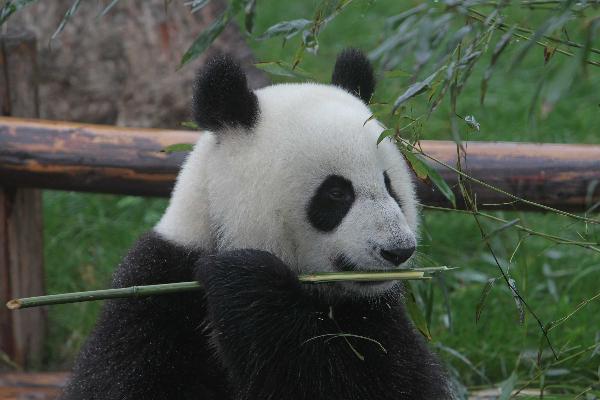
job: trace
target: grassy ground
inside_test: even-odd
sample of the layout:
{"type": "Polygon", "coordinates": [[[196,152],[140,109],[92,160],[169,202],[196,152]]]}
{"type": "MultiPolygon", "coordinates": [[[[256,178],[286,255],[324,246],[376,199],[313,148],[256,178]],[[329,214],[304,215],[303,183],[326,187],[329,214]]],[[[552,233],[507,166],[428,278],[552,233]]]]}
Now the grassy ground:
{"type": "MultiPolygon", "coordinates": [[[[488,279],[499,275],[472,216],[453,213],[425,212],[422,252],[440,264],[462,267],[459,272],[447,275],[445,286],[448,291],[448,314],[441,286],[434,285],[434,307],[430,317],[433,343],[464,384],[471,387],[486,386],[506,380],[515,372],[516,388],[527,383],[532,387],[546,386],[548,390],[569,393],[565,398],[572,398],[598,380],[600,356],[592,350],[600,341],[600,314],[597,300],[583,307],[562,325],[550,333],[550,338],[561,357],[554,362],[547,348],[543,354],[543,371],[535,365],[541,334],[535,320],[529,314],[520,325],[515,303],[508,288],[500,281],[492,288],[480,321],[475,323],[475,312],[483,288],[488,279]]],[[[111,272],[137,236],[156,222],[166,204],[164,200],[51,192],[45,194],[47,282],[49,293],[106,287],[111,272]]],[[[458,113],[475,115],[482,127],[476,140],[499,140],[598,143],[600,122],[600,70],[590,69],[587,79],[581,79],[546,118],[529,119],[530,103],[538,78],[544,69],[542,50],[536,49],[519,70],[507,74],[504,61],[491,82],[485,107],[479,106],[479,82],[483,71],[478,69],[458,103],[458,113]]],[[[492,245],[504,266],[509,266],[523,296],[544,322],[556,320],[574,311],[578,304],[599,293],[600,255],[583,249],[556,245],[539,238],[524,238],[510,263],[509,261],[522,236],[510,229],[493,237],[492,245]]],[[[306,55],[302,66],[320,80],[327,81],[336,52],[347,46],[369,48],[377,41],[384,16],[403,11],[395,0],[355,3],[323,32],[319,57],[306,55]]],[[[99,304],[60,305],[49,310],[50,332],[44,367],[63,368],[70,363],[94,321],[99,304]]],[[[544,232],[576,238],[581,234],[594,241],[600,240],[600,232],[557,216],[531,213],[496,213],[506,219],[520,218],[523,224],[544,232]]],[[[256,31],[261,32],[276,21],[311,17],[315,2],[279,2],[272,0],[259,4],[256,31]]],[[[279,40],[251,43],[260,61],[290,60],[297,44],[294,40],[283,48],[279,40]]],[[[422,138],[449,139],[449,111],[445,105],[427,121],[422,138]]],[[[404,88],[402,80],[388,80],[380,86],[375,98],[387,102],[404,88]]],[[[485,220],[484,229],[489,232],[499,225],[485,220]]],[[[527,16],[516,16],[516,22],[528,26],[527,16]]]]}

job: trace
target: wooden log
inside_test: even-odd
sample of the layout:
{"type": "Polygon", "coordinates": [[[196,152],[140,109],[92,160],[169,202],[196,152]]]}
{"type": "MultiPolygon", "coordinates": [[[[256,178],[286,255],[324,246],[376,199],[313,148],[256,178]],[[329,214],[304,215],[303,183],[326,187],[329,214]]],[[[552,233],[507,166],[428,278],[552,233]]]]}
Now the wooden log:
{"type": "Polygon", "coordinates": [[[23,120],[11,118],[0,118],[0,184],[16,184],[42,188],[149,196],[168,196],[172,188],[177,172],[187,153],[162,153],[162,149],[174,143],[194,143],[199,136],[199,132],[146,129],[134,129],[95,125],[35,120],[23,120]]]}
{"type": "MultiPolygon", "coordinates": [[[[7,183],[3,181],[0,185],[0,303],[13,297],[18,294],[24,295],[28,293],[44,293],[42,199],[40,190],[20,187],[19,182],[7,183]]],[[[37,117],[39,112],[38,102],[36,62],[36,38],[28,32],[9,32],[0,36],[0,109],[3,115],[13,115],[25,117],[37,117]]],[[[37,310],[21,315],[0,310],[0,349],[15,363],[20,366],[36,365],[41,354],[45,330],[45,310],[37,310]]]]}
{"type": "MultiPolygon", "coordinates": [[[[175,131],[126,128],[59,122],[25,120],[12,118],[0,118],[0,184],[16,184],[43,188],[138,195],[169,196],[175,178],[186,153],[165,154],[160,152],[168,145],[178,143],[194,143],[201,133],[192,131],[175,131]]],[[[480,142],[470,142],[466,144],[467,155],[463,165],[469,174],[515,195],[559,209],[581,211],[600,200],[600,186],[596,189],[595,183],[600,181],[600,145],[586,145],[480,142]]],[[[515,202],[500,193],[471,184],[480,205],[499,209],[528,209],[521,203],[515,202]]],[[[451,165],[456,163],[456,144],[448,141],[421,141],[422,148],[430,155],[451,165]]],[[[448,206],[448,201],[434,187],[419,183],[418,190],[422,202],[426,204],[448,206]]],[[[456,174],[444,167],[432,162],[433,166],[442,174],[458,195],[456,174]]],[[[459,198],[458,207],[464,204],[459,198]]]]}
{"type": "MultiPolygon", "coordinates": [[[[564,211],[585,211],[600,201],[600,145],[502,142],[470,142],[465,144],[467,156],[461,158],[462,167],[467,174],[513,195],[564,211]]],[[[481,186],[475,183],[469,183],[477,199],[478,207],[492,209],[540,210],[516,201],[498,192],[481,186]]],[[[456,165],[456,146],[453,142],[437,141],[422,141],[422,147],[425,152],[452,166],[456,165]]],[[[425,204],[451,206],[436,189],[420,184],[418,188],[420,197],[425,204]]],[[[435,167],[452,187],[457,197],[457,205],[464,209],[464,203],[457,187],[457,174],[449,169],[434,163],[435,167]]]]}
{"type": "Polygon", "coordinates": [[[46,400],[55,399],[58,395],[62,387],[66,384],[69,374],[64,372],[56,372],[54,373],[14,373],[0,374],[0,400],[20,400],[27,399],[46,400]]]}

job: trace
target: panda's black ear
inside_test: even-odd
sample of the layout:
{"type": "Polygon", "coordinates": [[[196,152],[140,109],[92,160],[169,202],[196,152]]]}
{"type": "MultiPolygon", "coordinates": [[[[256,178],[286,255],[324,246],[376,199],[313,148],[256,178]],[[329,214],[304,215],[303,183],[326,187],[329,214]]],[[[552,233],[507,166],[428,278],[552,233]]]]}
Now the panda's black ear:
{"type": "Polygon", "coordinates": [[[250,130],[258,120],[259,112],[258,100],[254,92],[248,88],[246,76],[240,65],[229,56],[223,55],[210,60],[199,72],[195,83],[192,107],[193,117],[199,128],[214,131],[218,131],[226,127],[242,127],[250,130]]]}
{"type": "Polygon", "coordinates": [[[368,59],[359,49],[349,48],[344,50],[338,55],[332,76],[332,84],[343,88],[352,94],[362,99],[365,104],[368,104],[374,91],[375,85],[375,79],[372,66],[368,59]]]}

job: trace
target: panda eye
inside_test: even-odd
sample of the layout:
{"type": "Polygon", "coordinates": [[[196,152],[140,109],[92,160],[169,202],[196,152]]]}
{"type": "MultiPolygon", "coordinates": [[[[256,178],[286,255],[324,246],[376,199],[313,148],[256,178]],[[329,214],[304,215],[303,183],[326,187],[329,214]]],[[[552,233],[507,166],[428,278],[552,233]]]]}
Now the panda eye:
{"type": "Polygon", "coordinates": [[[313,227],[322,232],[329,232],[335,229],[339,225],[354,203],[355,197],[353,186],[351,181],[339,175],[328,175],[321,183],[313,195],[310,201],[307,205],[307,217],[313,227]]]}
{"type": "Polygon", "coordinates": [[[351,200],[350,199],[351,195],[342,189],[340,188],[333,188],[328,191],[328,194],[329,198],[335,201],[343,202],[351,200]]]}
{"type": "Polygon", "coordinates": [[[384,182],[386,189],[388,193],[396,202],[400,207],[401,205],[399,198],[397,194],[394,190],[391,184],[391,181],[387,172],[383,172],[384,178],[384,182]]]}

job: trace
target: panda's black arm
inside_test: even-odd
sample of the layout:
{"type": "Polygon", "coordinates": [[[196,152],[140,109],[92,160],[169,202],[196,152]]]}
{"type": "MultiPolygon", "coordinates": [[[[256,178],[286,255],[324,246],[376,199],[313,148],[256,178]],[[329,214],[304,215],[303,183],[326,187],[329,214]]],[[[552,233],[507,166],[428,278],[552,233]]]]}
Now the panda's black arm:
{"type": "MultiPolygon", "coordinates": [[[[157,400],[228,399],[225,375],[208,344],[208,336],[204,322],[206,313],[203,296],[196,292],[132,299],[117,299],[106,302],[97,323],[77,359],[72,378],[64,391],[61,400],[157,400]]],[[[141,237],[131,249],[114,274],[113,287],[188,281],[193,279],[193,266],[199,254],[168,242],[152,232],[141,237]]]]}
{"type": "Polygon", "coordinates": [[[205,286],[209,315],[220,354],[231,376],[231,383],[237,386],[237,398],[245,400],[273,399],[302,400],[340,399],[349,400],[448,399],[440,365],[406,318],[399,301],[339,301],[333,305],[299,282],[296,275],[281,261],[270,253],[252,250],[240,250],[198,259],[197,278],[205,286]]]}

